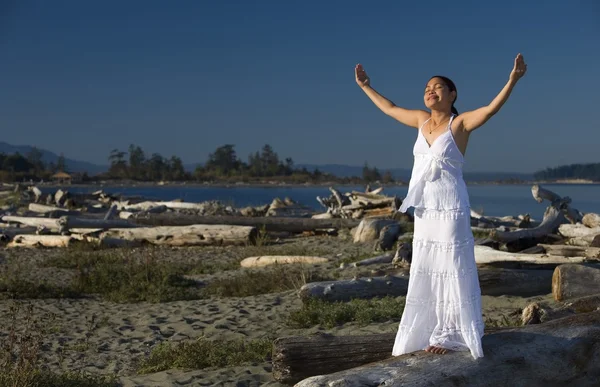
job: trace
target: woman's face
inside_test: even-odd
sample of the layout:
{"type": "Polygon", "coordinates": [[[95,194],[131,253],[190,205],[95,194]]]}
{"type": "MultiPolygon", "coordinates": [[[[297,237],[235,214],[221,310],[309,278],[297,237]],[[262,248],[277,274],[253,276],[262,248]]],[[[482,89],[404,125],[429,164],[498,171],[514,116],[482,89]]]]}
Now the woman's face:
{"type": "Polygon", "coordinates": [[[439,110],[449,110],[455,98],[455,91],[451,92],[449,88],[441,78],[434,77],[426,85],[424,93],[424,101],[427,108],[439,110]]]}

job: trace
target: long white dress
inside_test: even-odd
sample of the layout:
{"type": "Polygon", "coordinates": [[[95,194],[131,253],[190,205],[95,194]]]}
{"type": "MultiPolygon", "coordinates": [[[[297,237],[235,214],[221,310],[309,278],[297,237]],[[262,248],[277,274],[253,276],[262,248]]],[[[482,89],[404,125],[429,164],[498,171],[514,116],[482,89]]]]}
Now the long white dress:
{"type": "Polygon", "coordinates": [[[413,250],[408,289],[405,306],[391,355],[395,356],[425,349],[429,346],[437,346],[456,351],[469,351],[474,358],[484,357],[481,342],[484,329],[481,307],[481,295],[474,253],[474,240],[470,225],[470,202],[462,172],[464,157],[456,145],[451,129],[453,115],[445,131],[430,146],[423,135],[421,126],[413,149],[414,163],[408,193],[399,211],[406,212],[409,207],[414,207],[414,227],[413,250]]]}

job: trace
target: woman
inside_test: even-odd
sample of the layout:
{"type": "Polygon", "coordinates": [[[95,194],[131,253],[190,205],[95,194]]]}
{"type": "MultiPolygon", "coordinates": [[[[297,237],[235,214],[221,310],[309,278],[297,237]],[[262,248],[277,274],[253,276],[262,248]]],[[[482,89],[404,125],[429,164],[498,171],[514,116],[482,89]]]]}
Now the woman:
{"type": "Polygon", "coordinates": [[[469,351],[474,358],[484,357],[481,343],[484,327],[481,310],[481,296],[474,253],[474,241],[470,226],[470,203],[462,172],[464,157],[470,134],[497,113],[506,101],[520,78],[525,74],[527,67],[521,54],[516,57],[508,82],[489,105],[459,115],[454,105],[457,98],[457,91],[453,81],[443,76],[433,76],[426,85],[424,93],[424,104],[430,111],[405,109],[397,106],[374,90],[363,67],[359,63],[355,69],[356,82],[379,109],[405,125],[418,128],[417,138],[413,149],[414,163],[408,192],[399,211],[406,212],[409,207],[414,208],[413,256],[410,271],[410,278],[405,307],[392,352],[393,356],[421,350],[443,355],[450,350],[459,351],[469,351]]]}

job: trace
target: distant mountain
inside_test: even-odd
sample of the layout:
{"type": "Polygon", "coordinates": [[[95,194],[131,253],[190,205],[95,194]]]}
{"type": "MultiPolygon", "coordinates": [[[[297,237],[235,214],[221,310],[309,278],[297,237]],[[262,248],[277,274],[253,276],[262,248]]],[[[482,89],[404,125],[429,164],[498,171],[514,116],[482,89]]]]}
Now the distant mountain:
{"type": "MultiPolygon", "coordinates": [[[[65,162],[69,172],[86,172],[90,175],[93,175],[108,171],[108,165],[99,165],[83,161],[70,159],[65,157],[65,162]]],[[[4,142],[0,142],[0,153],[10,154],[19,153],[24,156],[25,156],[35,147],[27,145],[12,145],[4,142]]],[[[42,155],[42,160],[45,164],[51,162],[56,163],[59,157],[56,153],[40,148],[38,148],[42,155]]]]}

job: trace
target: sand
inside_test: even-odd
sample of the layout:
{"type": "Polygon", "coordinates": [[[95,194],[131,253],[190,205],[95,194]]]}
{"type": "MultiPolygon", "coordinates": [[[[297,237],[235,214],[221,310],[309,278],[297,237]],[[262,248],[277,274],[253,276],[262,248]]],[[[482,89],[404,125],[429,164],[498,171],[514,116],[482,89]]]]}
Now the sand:
{"type": "MultiPolygon", "coordinates": [[[[70,299],[20,300],[32,304],[34,315],[48,330],[43,340],[42,354],[43,362],[49,369],[56,371],[84,371],[94,374],[116,374],[123,386],[221,386],[278,386],[271,376],[271,366],[268,361],[220,369],[186,370],[175,369],[146,375],[137,374],[138,363],[160,342],[190,340],[203,336],[210,339],[224,339],[278,337],[290,335],[310,335],[320,331],[338,335],[395,332],[399,321],[391,321],[363,326],[352,323],[330,329],[315,327],[308,329],[292,329],[285,324],[290,311],[300,308],[301,303],[293,290],[279,293],[237,298],[219,298],[163,303],[116,303],[106,301],[96,296],[83,299],[70,299]]],[[[17,271],[28,278],[64,284],[73,274],[72,270],[41,267],[40,262],[65,253],[56,250],[4,250],[0,258],[0,274],[6,275],[17,271]]],[[[331,260],[330,264],[320,266],[320,270],[332,272],[339,271],[339,261],[344,258],[372,253],[372,244],[354,245],[346,237],[316,237],[298,238],[286,243],[307,253],[316,252],[331,260]]],[[[220,262],[227,260],[240,260],[254,253],[241,247],[225,248],[197,248],[159,249],[162,259],[177,262],[198,260],[220,262]]],[[[496,319],[514,313],[532,301],[552,301],[548,296],[525,298],[517,297],[483,297],[484,317],[496,319]]],[[[0,300],[0,337],[6,337],[10,324],[8,312],[14,300],[0,300]]],[[[385,265],[373,267],[343,270],[342,278],[350,278],[355,275],[381,272],[385,265]]],[[[221,273],[194,276],[198,281],[208,282],[212,279],[236,274],[235,269],[221,273]]]]}

